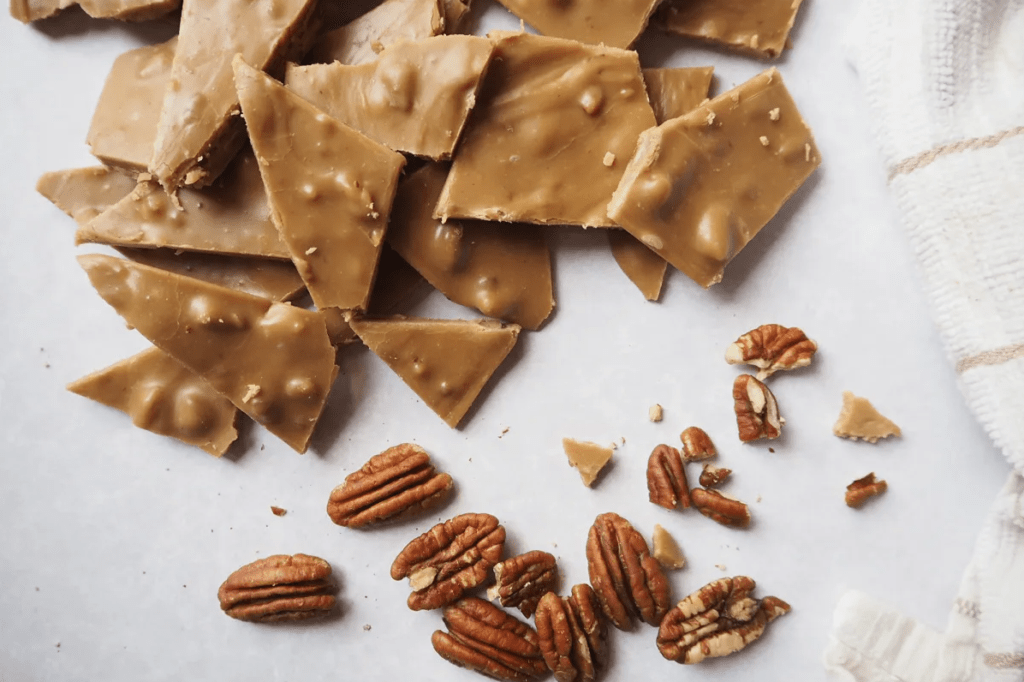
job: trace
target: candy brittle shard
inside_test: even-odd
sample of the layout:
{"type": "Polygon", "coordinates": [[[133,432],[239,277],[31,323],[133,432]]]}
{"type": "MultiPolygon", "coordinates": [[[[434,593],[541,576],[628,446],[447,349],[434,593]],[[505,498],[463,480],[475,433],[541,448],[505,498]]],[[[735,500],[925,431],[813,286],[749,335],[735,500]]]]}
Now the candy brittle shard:
{"type": "Polygon", "coordinates": [[[855,440],[862,439],[871,443],[875,443],[880,439],[892,436],[901,436],[901,428],[879,412],[867,399],[859,397],[848,391],[843,392],[843,405],[839,416],[833,428],[834,435],[855,440]]]}
{"type": "Polygon", "coordinates": [[[655,68],[643,69],[642,73],[649,99],[658,125],[693,110],[707,99],[713,74],[713,67],[702,67],[672,68],[655,68]]]}
{"type": "Polygon", "coordinates": [[[788,37],[802,0],[666,0],[659,8],[651,22],[671,33],[702,39],[763,57],[772,58],[779,56],[787,44],[788,37]]]}
{"type": "Polygon", "coordinates": [[[382,4],[347,24],[326,33],[317,40],[306,57],[308,63],[327,63],[338,62],[349,65],[363,64],[374,61],[382,50],[398,42],[419,40],[442,34],[446,27],[446,7],[448,0],[443,5],[441,0],[386,0],[382,4]]]}
{"type": "Polygon", "coordinates": [[[567,2],[560,0],[499,0],[506,8],[545,35],[620,48],[629,48],[644,30],[652,13],[661,0],[574,0],[567,2]]]}
{"type": "Polygon", "coordinates": [[[115,204],[133,191],[137,183],[127,176],[103,166],[88,167],[48,172],[39,177],[36,188],[38,192],[82,226],[115,204]]]}

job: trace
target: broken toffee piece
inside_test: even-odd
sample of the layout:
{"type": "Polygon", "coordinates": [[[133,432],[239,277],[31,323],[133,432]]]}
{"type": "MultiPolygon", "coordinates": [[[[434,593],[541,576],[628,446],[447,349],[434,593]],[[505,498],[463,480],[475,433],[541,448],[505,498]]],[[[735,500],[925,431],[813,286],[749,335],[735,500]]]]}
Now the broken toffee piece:
{"type": "Polygon", "coordinates": [[[720,281],[726,265],[760,231],[821,162],[811,133],[799,114],[777,70],[771,69],[689,112],[643,133],[619,186],[608,206],[608,215],[654,251],[705,288],[720,281]]]}
{"type": "Polygon", "coordinates": [[[578,470],[581,479],[585,486],[590,487],[610,460],[613,453],[612,448],[600,445],[596,443],[584,441],[579,441],[569,438],[562,438],[563,449],[570,465],[578,470]]]}
{"type": "Polygon", "coordinates": [[[518,325],[507,325],[491,320],[471,321],[418,319],[396,317],[376,320],[353,318],[348,322],[360,339],[394,371],[433,410],[452,428],[458,425],[484,386],[515,344],[520,330],[518,325]]]}
{"type": "Polygon", "coordinates": [[[569,3],[562,0],[498,0],[506,8],[545,35],[618,48],[629,48],[644,30],[652,13],[661,0],[573,0],[569,3]]]}
{"type": "Polygon", "coordinates": [[[239,99],[278,230],[317,307],[366,310],[400,172],[406,159],[332,118],[237,57],[234,66],[239,99]]]}
{"type": "Polygon", "coordinates": [[[316,41],[306,56],[306,63],[328,63],[337,62],[348,65],[364,64],[375,60],[380,52],[391,45],[405,41],[415,41],[442,34],[446,28],[445,6],[448,1],[434,0],[385,0],[382,4],[347,24],[326,33],[316,41]]]}
{"type": "Polygon", "coordinates": [[[665,0],[656,13],[652,23],[671,33],[702,39],[755,54],[761,57],[773,58],[780,55],[786,43],[802,0],[665,0]]]}
{"type": "Polygon", "coordinates": [[[479,84],[490,59],[492,44],[487,38],[457,35],[436,37],[414,42],[404,42],[386,49],[372,62],[355,66],[338,63],[288,67],[285,83],[288,88],[329,115],[391,149],[437,160],[450,159],[475,100],[479,84]]]}
{"type": "Polygon", "coordinates": [[[495,51],[434,214],[441,219],[462,218],[543,224],[567,224],[589,226],[615,226],[606,211],[608,200],[623,174],[624,163],[604,164],[608,155],[623,161],[631,156],[641,131],[655,125],[635,52],[522,33],[493,33],[495,51]]]}
{"type": "Polygon", "coordinates": [[[165,90],[171,76],[171,67],[178,41],[177,37],[161,44],[143,47],[123,53],[114,62],[98,101],[86,140],[93,154],[105,164],[133,175],[146,172],[153,152],[154,142],[165,90]]]}
{"type": "Polygon", "coordinates": [[[76,243],[99,243],[117,246],[144,247],[164,247],[194,251],[281,258],[288,259],[290,255],[271,219],[271,212],[256,160],[250,150],[238,156],[214,185],[201,190],[182,188],[176,197],[181,207],[155,182],[141,181],[135,191],[79,229],[76,235],[76,243]]]}
{"type": "Polygon", "coordinates": [[[658,125],[693,110],[707,99],[714,69],[709,66],[688,68],[655,68],[643,69],[642,73],[649,99],[658,125]]]}
{"type": "Polygon", "coordinates": [[[131,357],[68,384],[67,390],[129,414],[135,426],[158,434],[175,438],[187,444],[196,446],[215,456],[222,456],[237,437],[235,425],[237,411],[231,402],[214,390],[207,382],[155,346],[131,357]]]}
{"type": "Polygon", "coordinates": [[[445,182],[446,170],[441,164],[428,164],[400,182],[387,235],[387,242],[432,285],[454,302],[477,309],[485,315],[516,323],[530,330],[537,330],[554,308],[550,253],[540,227],[529,225],[485,224],[474,221],[450,220],[445,224],[432,217],[433,208],[445,182]]]}
{"type": "Polygon", "coordinates": [[[608,229],[607,235],[612,255],[620,268],[640,291],[648,301],[657,301],[660,297],[668,263],[660,256],[623,229],[608,229]]]}
{"type": "Polygon", "coordinates": [[[883,415],[866,399],[855,395],[846,390],[843,394],[843,405],[839,416],[833,428],[834,435],[855,440],[862,439],[871,443],[875,443],[880,439],[892,436],[901,436],[901,430],[899,426],[883,415]]]}
{"type": "Polygon", "coordinates": [[[208,186],[220,174],[244,143],[245,132],[237,115],[239,105],[232,79],[232,60],[237,54],[256,68],[271,70],[306,51],[312,41],[315,0],[184,0],[178,42],[173,61],[170,80],[164,94],[149,170],[168,192],[182,185],[208,186]]]}
{"type": "Polygon", "coordinates": [[[330,344],[322,315],[316,313],[104,255],[82,255],[78,259],[97,291],[128,323],[165,352],[207,381],[213,388],[300,453],[305,451],[337,372],[334,349],[330,344]]]}
{"type": "Polygon", "coordinates": [[[145,21],[163,16],[174,10],[181,4],[181,0],[10,0],[10,12],[13,17],[26,23],[48,18],[69,7],[79,5],[85,13],[94,18],[115,19],[126,21],[145,21]]]}
{"type": "Polygon", "coordinates": [[[47,172],[40,177],[36,186],[37,191],[82,226],[84,225],[132,192],[136,186],[136,182],[123,174],[102,166],[81,168],[47,172]]]}

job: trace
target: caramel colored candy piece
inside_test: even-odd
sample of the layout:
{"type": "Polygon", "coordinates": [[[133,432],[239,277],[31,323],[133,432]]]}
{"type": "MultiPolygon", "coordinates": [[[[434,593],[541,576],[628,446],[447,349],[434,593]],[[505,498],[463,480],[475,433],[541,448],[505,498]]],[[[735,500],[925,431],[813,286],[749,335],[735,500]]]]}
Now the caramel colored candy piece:
{"type": "Polygon", "coordinates": [[[128,196],[78,230],[76,237],[77,243],[92,242],[118,246],[141,247],[164,247],[196,251],[281,258],[289,258],[290,254],[273,223],[263,183],[255,157],[248,151],[239,156],[213,186],[201,190],[183,189],[178,192],[179,207],[155,182],[143,182],[128,196]]]}
{"type": "Polygon", "coordinates": [[[305,451],[336,374],[335,355],[320,314],[108,256],[95,254],[78,257],[98,293],[133,327],[169,355],[207,381],[217,391],[300,453],[305,451]]]}
{"type": "Polygon", "coordinates": [[[901,436],[901,428],[879,412],[867,399],[859,397],[846,390],[843,394],[843,404],[841,412],[837,421],[833,428],[833,433],[837,436],[855,440],[862,439],[874,444],[880,439],[892,436],[901,436]]]}
{"type": "Polygon", "coordinates": [[[444,17],[444,32],[448,34],[454,34],[460,32],[464,20],[471,8],[471,0],[442,0],[442,6],[444,17]]]}
{"type": "Polygon", "coordinates": [[[649,100],[659,125],[670,119],[675,118],[693,110],[707,99],[713,73],[713,67],[675,68],[659,68],[643,69],[642,73],[647,90],[649,100]]]}
{"type": "Polygon", "coordinates": [[[164,93],[171,76],[171,66],[178,40],[176,36],[165,43],[140,48],[126,52],[116,59],[108,76],[93,116],[87,139],[93,154],[105,164],[135,175],[146,171],[151,157],[164,93]]]}
{"type": "Polygon", "coordinates": [[[770,69],[690,112],[645,132],[607,209],[610,216],[646,245],[705,288],[720,281],[726,264],[761,230],[821,162],[811,134],[775,69],[770,69]]]}
{"type": "Polygon", "coordinates": [[[569,2],[562,0],[499,0],[506,8],[545,35],[571,39],[586,43],[603,44],[611,47],[626,48],[632,44],[645,28],[652,13],[661,0],[573,0],[569,2]]]}
{"type": "Polygon", "coordinates": [[[102,166],[48,172],[41,176],[36,187],[38,192],[76,221],[80,226],[84,225],[132,192],[136,185],[135,181],[123,174],[102,166]]]}
{"type": "Polygon", "coordinates": [[[317,307],[366,310],[399,176],[406,159],[330,117],[265,74],[250,67],[239,58],[234,63],[239,98],[278,229],[317,307]]]}
{"type": "Polygon", "coordinates": [[[305,290],[305,286],[293,264],[287,261],[265,258],[191,252],[168,249],[148,249],[119,247],[119,251],[132,261],[181,275],[276,301],[292,300],[305,290]]]}
{"type": "Polygon", "coordinates": [[[331,116],[389,148],[437,160],[450,158],[475,100],[480,81],[490,59],[492,44],[485,38],[470,36],[440,36],[420,41],[400,43],[384,50],[374,62],[354,66],[337,63],[289,67],[286,78],[287,87],[331,116]]]}
{"type": "Polygon", "coordinates": [[[386,0],[378,7],[349,23],[325,34],[315,43],[305,59],[312,63],[331,63],[336,61],[342,64],[357,65],[373,61],[382,50],[398,42],[419,40],[442,34],[445,28],[445,9],[440,0],[386,0]]]}
{"type": "Polygon", "coordinates": [[[493,58],[434,215],[443,218],[471,218],[496,221],[593,226],[614,226],[606,212],[607,202],[623,174],[624,163],[604,164],[607,153],[623,161],[632,155],[639,133],[656,124],[647,98],[635,52],[522,33],[496,33],[493,58]]]}
{"type": "Polygon", "coordinates": [[[78,4],[87,14],[95,18],[116,19],[127,21],[142,21],[156,18],[171,12],[181,4],[181,0],[10,0],[10,12],[13,17],[26,23],[50,17],[62,10],[78,4]]]}
{"type": "Polygon", "coordinates": [[[245,135],[238,113],[239,104],[233,84],[232,59],[239,53],[246,62],[260,69],[272,69],[305,51],[311,41],[310,24],[316,4],[315,0],[184,0],[178,42],[172,66],[171,78],[165,91],[149,170],[166,189],[172,190],[182,185],[208,185],[220,174],[244,143],[245,135]]]}
{"type": "Polygon", "coordinates": [[[777,57],[785,46],[802,0],[666,0],[654,17],[653,23],[674,34],[698,38],[769,58],[777,57]]]}
{"type": "Polygon", "coordinates": [[[237,411],[231,402],[215,391],[208,383],[158,348],[152,347],[120,362],[70,383],[67,390],[129,414],[135,426],[158,434],[172,437],[220,457],[237,437],[235,426],[237,411]]]}
{"type": "Polygon", "coordinates": [[[607,230],[610,249],[619,267],[638,288],[647,300],[654,301],[659,300],[667,267],[666,261],[626,231],[617,229],[607,230]]]}
{"type": "Polygon", "coordinates": [[[562,438],[563,449],[571,466],[578,469],[583,484],[590,488],[597,477],[610,460],[613,453],[612,448],[603,446],[592,442],[583,442],[568,438],[562,438]]]}
{"type": "Polygon", "coordinates": [[[679,569],[685,566],[685,558],[680,547],[674,538],[661,525],[655,524],[652,540],[652,555],[658,562],[663,567],[667,569],[679,569]]]}
{"type": "Polygon", "coordinates": [[[429,164],[406,178],[399,186],[387,239],[394,249],[435,287],[456,303],[477,309],[485,315],[517,323],[528,329],[536,330],[549,315],[553,307],[550,251],[538,226],[485,224],[474,221],[451,220],[443,224],[431,215],[445,181],[446,171],[442,165],[429,164]]]}
{"type": "Polygon", "coordinates": [[[453,428],[458,425],[484,386],[515,344],[520,330],[519,325],[506,325],[488,320],[474,321],[409,319],[399,317],[379,320],[351,319],[350,324],[361,340],[410,386],[425,403],[453,428]]]}

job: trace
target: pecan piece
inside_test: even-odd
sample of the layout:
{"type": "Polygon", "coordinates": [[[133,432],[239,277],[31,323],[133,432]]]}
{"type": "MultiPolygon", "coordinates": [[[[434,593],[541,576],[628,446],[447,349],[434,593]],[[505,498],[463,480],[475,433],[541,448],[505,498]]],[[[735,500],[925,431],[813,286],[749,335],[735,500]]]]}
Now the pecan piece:
{"type": "Polygon", "coordinates": [[[808,338],[800,328],[789,328],[776,324],[765,324],[743,335],[727,348],[724,359],[730,364],[748,364],[759,368],[756,378],[762,381],[775,372],[781,370],[790,370],[809,365],[817,349],[817,344],[808,338]]]}
{"type": "Polygon", "coordinates": [[[406,443],[388,449],[372,458],[357,471],[351,474],[331,492],[327,507],[328,514],[336,524],[349,527],[360,527],[380,522],[418,508],[427,507],[450,492],[453,483],[450,475],[436,473],[427,453],[417,445],[406,443]]]}
{"type": "Polygon", "coordinates": [[[408,599],[408,607],[413,610],[434,609],[451,603],[485,580],[490,570],[501,558],[505,540],[505,530],[491,514],[470,513],[458,516],[435,526],[409,543],[394,560],[391,569],[391,576],[395,581],[408,577],[413,590],[408,599]]]}
{"type": "Polygon", "coordinates": [[[602,610],[615,626],[623,630],[631,629],[634,617],[639,616],[647,623],[656,626],[671,604],[670,586],[662,568],[651,555],[643,536],[632,527],[628,521],[614,513],[606,513],[598,516],[589,532],[586,551],[590,581],[602,610]]]}
{"type": "Polygon", "coordinates": [[[647,480],[650,501],[655,504],[671,510],[679,506],[685,509],[691,506],[691,503],[685,471],[679,451],[665,444],[660,444],[654,448],[649,458],[647,470],[647,480]]]}
{"type": "Polygon", "coordinates": [[[734,407],[740,441],[749,442],[762,438],[774,439],[781,435],[781,426],[783,421],[780,417],[775,397],[765,385],[750,375],[741,375],[735,379],[733,389],[734,407]]]}
{"type": "Polygon", "coordinates": [[[476,671],[497,679],[521,682],[543,675],[548,671],[539,647],[537,633],[528,625],[488,602],[474,597],[467,597],[446,607],[443,612],[443,619],[450,632],[435,631],[431,641],[438,654],[453,664],[476,671]]]}
{"type": "Polygon", "coordinates": [[[723,483],[732,473],[732,469],[717,467],[709,464],[705,464],[699,477],[699,481],[700,485],[706,488],[713,488],[723,483]]]}
{"type": "Polygon", "coordinates": [[[303,554],[290,555],[275,555],[256,561],[234,571],[220,587],[218,593],[221,608],[227,615],[240,620],[263,623],[301,620],[326,616],[335,606],[335,587],[330,578],[332,567],[323,559],[303,554]]]}
{"type": "Polygon", "coordinates": [[[725,656],[740,650],[760,637],[768,624],[776,618],[789,612],[791,607],[785,602],[775,597],[767,597],[759,601],[749,597],[755,586],[754,580],[744,576],[723,578],[710,583],[681,601],[667,613],[660,626],[657,641],[658,649],[666,659],[688,664],[697,663],[706,658],[725,656]]]}
{"type": "Polygon", "coordinates": [[[742,502],[726,495],[718,491],[699,488],[694,488],[690,494],[695,508],[705,516],[723,525],[731,527],[744,528],[749,526],[751,518],[748,506],[742,502]]]}
{"type": "Polygon", "coordinates": [[[853,482],[847,486],[847,491],[845,495],[845,500],[847,505],[852,508],[860,508],[869,498],[880,495],[887,490],[887,484],[885,480],[876,480],[874,472],[866,476],[853,482]]]}
{"type": "Polygon", "coordinates": [[[558,579],[555,557],[547,552],[536,550],[503,561],[494,566],[496,584],[488,590],[488,598],[498,598],[503,607],[518,607],[526,618],[532,616],[541,598],[545,593],[556,589],[558,579]]]}
{"type": "Polygon", "coordinates": [[[680,434],[680,438],[683,445],[682,455],[685,462],[693,462],[702,461],[714,458],[718,453],[708,434],[702,429],[695,426],[691,426],[686,429],[680,434]]]}
{"type": "Polygon", "coordinates": [[[604,625],[597,611],[596,597],[588,584],[574,586],[571,597],[562,598],[551,592],[545,594],[538,605],[535,617],[540,648],[548,667],[553,671],[557,682],[593,682],[597,672],[604,662],[604,625]]]}

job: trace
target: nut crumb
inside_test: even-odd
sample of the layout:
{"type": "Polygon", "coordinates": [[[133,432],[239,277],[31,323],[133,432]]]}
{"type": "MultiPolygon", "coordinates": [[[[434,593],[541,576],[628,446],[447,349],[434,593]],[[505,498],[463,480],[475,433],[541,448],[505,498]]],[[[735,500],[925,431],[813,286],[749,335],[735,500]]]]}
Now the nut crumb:
{"type": "Polygon", "coordinates": [[[779,121],[781,112],[780,108],[776,107],[769,111],[769,117],[771,121],[779,121]]]}
{"type": "Polygon", "coordinates": [[[811,147],[809,143],[805,143],[805,161],[810,161],[811,159],[811,147]]]}
{"type": "Polygon", "coordinates": [[[306,255],[310,255],[314,254],[317,250],[317,247],[313,246],[306,250],[305,253],[306,255]]]}
{"type": "Polygon", "coordinates": [[[739,104],[740,100],[740,96],[738,92],[733,92],[730,96],[734,104],[739,104]]]}
{"type": "Polygon", "coordinates": [[[511,427],[506,426],[501,432],[499,436],[500,439],[502,437],[509,432],[510,428],[511,427]]]}
{"type": "Polygon", "coordinates": [[[706,120],[707,125],[709,126],[713,125],[716,116],[714,112],[713,111],[708,113],[706,120]]]}
{"type": "Polygon", "coordinates": [[[385,46],[378,40],[374,40],[371,44],[371,48],[374,53],[378,54],[384,50],[385,46]]]}
{"type": "Polygon", "coordinates": [[[758,49],[759,43],[759,34],[754,34],[750,37],[749,44],[751,49],[758,49]]]}
{"type": "Polygon", "coordinates": [[[758,494],[755,500],[758,504],[759,503],[762,501],[762,496],[758,494]]]}
{"type": "Polygon", "coordinates": [[[363,630],[368,632],[371,631],[372,628],[370,624],[366,624],[363,626],[363,630]]]}
{"type": "Polygon", "coordinates": [[[663,417],[663,407],[659,404],[653,404],[649,409],[648,417],[651,422],[661,422],[663,417]]]}
{"type": "Polygon", "coordinates": [[[242,403],[247,403],[260,394],[262,389],[259,385],[253,384],[249,384],[247,387],[247,391],[245,395],[242,399],[242,403]]]}
{"type": "Polygon", "coordinates": [[[766,147],[769,146],[769,140],[767,136],[760,136],[759,139],[761,145],[766,147]]]}
{"type": "Polygon", "coordinates": [[[604,155],[603,160],[603,165],[607,167],[612,167],[616,160],[616,155],[609,151],[604,155]]]}
{"type": "Polygon", "coordinates": [[[728,569],[727,568],[724,564],[715,564],[715,567],[724,572],[728,569]]]}
{"type": "Polygon", "coordinates": [[[283,508],[276,506],[271,505],[270,509],[275,516],[281,517],[287,514],[287,510],[283,508]]]}

